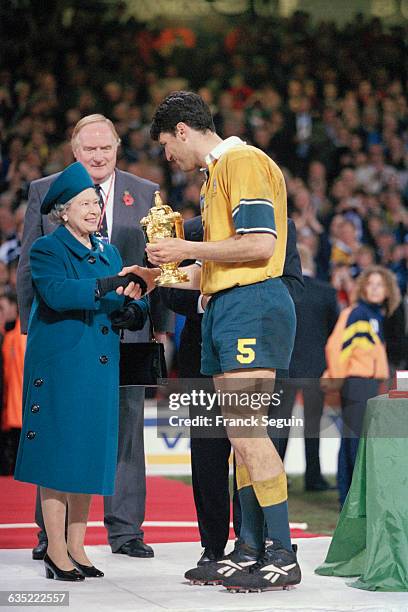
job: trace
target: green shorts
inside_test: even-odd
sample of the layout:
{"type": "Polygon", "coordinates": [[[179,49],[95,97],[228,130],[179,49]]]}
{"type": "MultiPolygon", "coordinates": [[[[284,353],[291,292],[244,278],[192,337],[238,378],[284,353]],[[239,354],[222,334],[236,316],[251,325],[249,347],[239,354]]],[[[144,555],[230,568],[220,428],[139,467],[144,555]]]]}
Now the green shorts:
{"type": "Polygon", "coordinates": [[[244,286],[238,286],[215,294],[209,302],[202,321],[202,349],[201,372],[206,375],[215,375],[234,370],[250,368],[277,369],[288,369],[293,348],[296,328],[296,316],[293,302],[286,287],[281,278],[272,278],[265,281],[244,286]]]}

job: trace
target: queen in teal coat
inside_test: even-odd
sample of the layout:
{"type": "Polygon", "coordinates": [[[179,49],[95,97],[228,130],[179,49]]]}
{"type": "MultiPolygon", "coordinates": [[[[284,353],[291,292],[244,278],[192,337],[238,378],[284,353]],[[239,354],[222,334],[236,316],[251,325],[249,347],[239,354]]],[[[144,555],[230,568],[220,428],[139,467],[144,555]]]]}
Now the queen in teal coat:
{"type": "MultiPolygon", "coordinates": [[[[32,246],[30,260],[35,296],[29,323],[24,373],[23,400],[23,424],[15,472],[15,479],[40,484],[45,523],[49,541],[48,556],[45,560],[48,577],[58,577],[58,572],[69,574],[64,580],[83,579],[85,555],[84,550],[70,550],[70,528],[68,523],[68,550],[61,552],[61,542],[52,543],[47,525],[61,509],[60,504],[68,504],[68,518],[79,498],[79,507],[89,509],[90,494],[112,495],[114,491],[118,436],[119,388],[119,342],[118,327],[111,322],[127,321],[122,327],[137,329],[143,326],[147,313],[147,303],[145,298],[124,306],[124,298],[113,290],[120,282],[125,287],[130,279],[116,276],[122,268],[121,256],[113,245],[106,244],[94,235],[100,216],[99,202],[91,179],[83,166],[78,161],[67,168],[52,185],[42,204],[43,212],[50,211],[62,224],[52,233],[37,240],[32,246]]],[[[60,534],[64,543],[65,517],[60,534]]]]}

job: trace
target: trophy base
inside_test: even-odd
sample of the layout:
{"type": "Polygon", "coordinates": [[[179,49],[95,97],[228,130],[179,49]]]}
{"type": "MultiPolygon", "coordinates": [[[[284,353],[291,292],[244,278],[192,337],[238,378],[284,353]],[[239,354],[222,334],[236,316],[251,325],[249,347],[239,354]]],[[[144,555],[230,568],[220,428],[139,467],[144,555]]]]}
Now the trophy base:
{"type": "Polygon", "coordinates": [[[156,278],[155,281],[156,285],[159,286],[170,287],[174,285],[174,284],[187,282],[190,280],[187,274],[179,270],[173,270],[169,271],[162,271],[161,275],[156,278]]]}

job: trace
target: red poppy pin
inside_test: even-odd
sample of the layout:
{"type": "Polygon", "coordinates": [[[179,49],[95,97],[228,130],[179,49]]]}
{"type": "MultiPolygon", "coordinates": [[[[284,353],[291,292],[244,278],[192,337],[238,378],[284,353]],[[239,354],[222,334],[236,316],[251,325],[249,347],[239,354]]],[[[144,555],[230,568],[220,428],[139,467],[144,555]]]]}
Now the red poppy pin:
{"type": "Polygon", "coordinates": [[[123,194],[123,199],[122,197],[123,202],[126,206],[130,206],[133,205],[134,201],[134,199],[130,192],[126,190],[123,194]]]}

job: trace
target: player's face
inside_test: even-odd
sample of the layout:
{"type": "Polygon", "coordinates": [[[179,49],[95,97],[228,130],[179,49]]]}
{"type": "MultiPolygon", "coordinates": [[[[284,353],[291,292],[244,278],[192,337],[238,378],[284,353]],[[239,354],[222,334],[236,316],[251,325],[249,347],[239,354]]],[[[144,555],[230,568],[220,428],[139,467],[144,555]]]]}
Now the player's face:
{"type": "Polygon", "coordinates": [[[93,181],[97,184],[104,182],[113,173],[116,163],[118,145],[116,141],[113,133],[108,124],[101,122],[96,122],[91,124],[86,125],[79,131],[77,139],[77,145],[74,151],[75,158],[83,164],[89,173],[93,181]]]}
{"type": "Polygon", "coordinates": [[[159,142],[163,147],[167,161],[173,161],[178,165],[180,169],[186,172],[194,170],[197,166],[193,152],[189,145],[189,141],[187,140],[178,132],[174,135],[168,132],[162,132],[159,138],[159,142]]]}
{"type": "Polygon", "coordinates": [[[369,303],[376,304],[382,304],[385,300],[387,296],[386,287],[382,275],[377,273],[374,273],[369,276],[365,289],[366,296],[369,303]]]}

